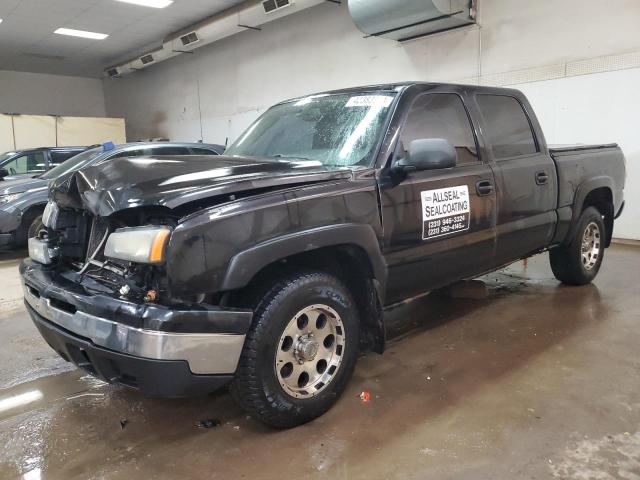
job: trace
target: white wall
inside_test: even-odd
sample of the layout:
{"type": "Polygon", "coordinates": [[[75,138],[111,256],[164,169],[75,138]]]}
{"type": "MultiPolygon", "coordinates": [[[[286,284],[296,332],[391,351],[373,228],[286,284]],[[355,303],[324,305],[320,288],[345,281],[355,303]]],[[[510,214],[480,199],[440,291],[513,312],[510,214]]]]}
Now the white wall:
{"type": "Polygon", "coordinates": [[[640,239],[640,122],[634,119],[640,106],[640,69],[632,69],[518,85],[528,97],[536,110],[548,142],[552,144],[565,143],[619,143],[625,154],[627,161],[627,181],[625,191],[626,206],[624,215],[615,224],[615,237],[627,239],[640,239]]]}
{"type": "Polygon", "coordinates": [[[117,80],[104,80],[107,114],[126,117],[129,139],[167,137],[177,140],[200,139],[217,143],[235,139],[247,125],[271,104],[284,99],[317,91],[363,84],[409,80],[454,81],[518,86],[531,95],[534,106],[540,110],[548,138],[556,143],[618,141],[626,149],[629,165],[627,214],[620,221],[616,236],[640,239],[640,227],[631,212],[640,209],[640,200],[632,192],[640,189],[640,173],[636,167],[640,154],[631,131],[639,105],[633,84],[638,78],[636,70],[608,71],[640,65],[640,38],[636,25],[640,15],[640,2],[636,0],[540,0],[533,2],[506,0],[480,0],[480,26],[452,31],[401,44],[381,38],[365,38],[355,27],[345,6],[328,3],[265,25],[262,32],[249,31],[196,50],[194,55],[184,55],[117,80]],[[596,72],[580,78],[567,75],[596,72]],[[576,61],[597,58],[584,64],[576,61]]]}
{"type": "Polygon", "coordinates": [[[0,112],[40,115],[55,115],[101,117],[106,116],[103,85],[99,79],[33,73],[0,70],[0,112]]]}

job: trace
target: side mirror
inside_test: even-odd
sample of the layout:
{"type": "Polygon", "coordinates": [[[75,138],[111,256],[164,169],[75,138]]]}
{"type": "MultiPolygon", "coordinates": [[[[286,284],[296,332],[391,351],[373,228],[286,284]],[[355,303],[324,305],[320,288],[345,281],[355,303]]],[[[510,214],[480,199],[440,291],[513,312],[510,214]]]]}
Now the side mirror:
{"type": "Polygon", "coordinates": [[[457,154],[455,149],[447,139],[432,138],[430,139],[418,139],[411,141],[408,147],[406,158],[400,160],[396,163],[395,167],[402,170],[430,170],[456,167],[457,154]]]}
{"type": "Polygon", "coordinates": [[[9,172],[5,169],[4,168],[0,168],[0,180],[4,179],[4,177],[9,176],[9,172]]]}

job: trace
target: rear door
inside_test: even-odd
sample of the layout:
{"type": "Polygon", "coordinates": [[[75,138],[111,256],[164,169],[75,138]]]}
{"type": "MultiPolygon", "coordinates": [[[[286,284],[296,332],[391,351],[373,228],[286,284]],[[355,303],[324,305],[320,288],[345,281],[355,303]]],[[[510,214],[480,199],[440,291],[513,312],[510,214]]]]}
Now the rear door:
{"type": "Polygon", "coordinates": [[[555,164],[548,152],[543,138],[537,138],[534,132],[540,130],[539,126],[533,128],[535,117],[528,115],[529,106],[524,99],[502,94],[483,94],[475,94],[476,104],[479,110],[484,139],[491,156],[496,179],[498,208],[496,258],[497,265],[520,258],[548,245],[551,241],[556,227],[557,179],[555,164]]]}
{"type": "Polygon", "coordinates": [[[387,302],[391,303],[487,270],[492,265],[495,234],[496,205],[493,173],[489,165],[480,158],[478,145],[467,110],[459,93],[439,90],[437,92],[420,94],[413,100],[401,127],[394,161],[404,157],[406,147],[412,140],[424,138],[445,138],[456,148],[457,164],[455,168],[410,172],[399,184],[381,182],[381,201],[383,212],[384,240],[384,252],[389,269],[387,302]]]}

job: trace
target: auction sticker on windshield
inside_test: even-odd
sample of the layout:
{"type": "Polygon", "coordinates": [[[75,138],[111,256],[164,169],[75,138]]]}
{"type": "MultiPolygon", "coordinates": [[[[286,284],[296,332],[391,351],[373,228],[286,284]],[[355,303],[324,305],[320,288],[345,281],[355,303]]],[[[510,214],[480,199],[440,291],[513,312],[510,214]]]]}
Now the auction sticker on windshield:
{"type": "Polygon", "coordinates": [[[423,222],[423,232],[422,236],[423,240],[428,240],[433,238],[468,230],[470,223],[470,200],[467,185],[460,185],[434,190],[422,191],[421,195],[423,222]]]}
{"type": "Polygon", "coordinates": [[[359,96],[351,97],[348,101],[345,106],[348,107],[374,107],[385,108],[391,105],[393,97],[386,95],[363,95],[359,96]]]}

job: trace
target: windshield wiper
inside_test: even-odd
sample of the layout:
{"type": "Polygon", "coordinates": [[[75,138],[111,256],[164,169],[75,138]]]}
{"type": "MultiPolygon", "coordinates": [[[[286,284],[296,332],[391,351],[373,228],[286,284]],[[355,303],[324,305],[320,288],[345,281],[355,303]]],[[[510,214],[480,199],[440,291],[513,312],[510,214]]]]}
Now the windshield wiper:
{"type": "Polygon", "coordinates": [[[311,159],[305,157],[295,156],[288,156],[280,154],[269,155],[273,158],[293,159],[303,160],[307,161],[311,161],[311,159]]]}

